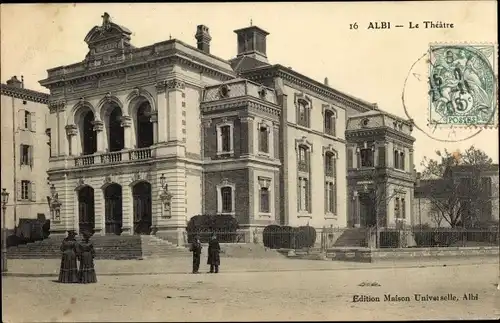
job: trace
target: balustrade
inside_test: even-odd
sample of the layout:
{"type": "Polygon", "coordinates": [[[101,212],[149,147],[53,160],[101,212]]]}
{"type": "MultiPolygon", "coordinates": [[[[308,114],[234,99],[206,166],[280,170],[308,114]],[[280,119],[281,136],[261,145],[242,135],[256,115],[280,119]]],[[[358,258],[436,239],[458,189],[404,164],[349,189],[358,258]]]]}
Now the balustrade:
{"type": "Polygon", "coordinates": [[[143,148],[131,150],[127,150],[116,152],[112,152],[100,154],[80,156],[81,157],[75,157],[75,166],[78,167],[93,165],[97,163],[104,164],[109,164],[118,163],[129,160],[144,160],[152,158],[152,148],[143,148]]]}
{"type": "Polygon", "coordinates": [[[75,160],[75,166],[82,166],[93,165],[94,163],[94,155],[86,155],[88,156],[76,157],[75,160]]]}
{"type": "Polygon", "coordinates": [[[137,149],[129,151],[129,159],[132,160],[138,160],[147,159],[151,158],[152,154],[151,153],[151,148],[140,148],[142,149],[137,149]]]}

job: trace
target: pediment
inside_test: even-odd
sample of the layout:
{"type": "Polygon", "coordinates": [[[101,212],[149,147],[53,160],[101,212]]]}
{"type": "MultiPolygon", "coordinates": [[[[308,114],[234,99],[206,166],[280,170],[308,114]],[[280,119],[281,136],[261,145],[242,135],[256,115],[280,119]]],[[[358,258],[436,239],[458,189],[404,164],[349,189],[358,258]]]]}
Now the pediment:
{"type": "Polygon", "coordinates": [[[102,17],[103,21],[101,26],[94,26],[88,33],[85,38],[85,41],[90,49],[89,54],[92,56],[115,50],[121,50],[131,46],[130,43],[130,36],[132,33],[129,29],[112,22],[108,13],[104,13],[102,17]]]}

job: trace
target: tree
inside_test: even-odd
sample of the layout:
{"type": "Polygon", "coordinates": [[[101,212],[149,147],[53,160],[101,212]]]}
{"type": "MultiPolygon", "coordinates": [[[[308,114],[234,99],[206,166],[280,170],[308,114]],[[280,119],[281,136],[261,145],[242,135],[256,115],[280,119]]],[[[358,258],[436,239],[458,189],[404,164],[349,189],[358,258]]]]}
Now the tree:
{"type": "Polygon", "coordinates": [[[422,179],[442,178],[446,169],[448,166],[463,165],[473,165],[480,166],[492,164],[492,159],[483,151],[476,148],[473,145],[463,152],[463,153],[459,151],[451,152],[446,149],[442,150],[436,150],[437,159],[434,159],[425,157],[421,163],[424,168],[423,172],[421,174],[422,179]]]}

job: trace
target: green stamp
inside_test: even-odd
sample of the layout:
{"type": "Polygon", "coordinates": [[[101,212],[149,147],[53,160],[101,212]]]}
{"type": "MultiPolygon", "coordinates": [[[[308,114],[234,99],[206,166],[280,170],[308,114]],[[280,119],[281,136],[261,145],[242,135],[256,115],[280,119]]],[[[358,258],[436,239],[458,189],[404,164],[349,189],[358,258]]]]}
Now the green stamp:
{"type": "Polygon", "coordinates": [[[496,78],[494,74],[495,55],[496,51],[494,45],[431,45],[429,53],[429,82],[430,86],[429,95],[429,122],[433,125],[482,126],[494,126],[496,122],[497,103],[496,96],[496,78]]]}

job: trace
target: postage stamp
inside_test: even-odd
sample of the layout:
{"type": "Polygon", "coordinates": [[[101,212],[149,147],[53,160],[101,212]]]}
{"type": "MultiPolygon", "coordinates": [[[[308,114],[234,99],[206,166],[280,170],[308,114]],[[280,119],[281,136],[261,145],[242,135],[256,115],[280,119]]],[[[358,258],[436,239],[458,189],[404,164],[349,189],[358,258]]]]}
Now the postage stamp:
{"type": "Polygon", "coordinates": [[[472,45],[468,44],[460,45],[438,45],[432,44],[429,49],[429,120],[431,125],[468,126],[495,126],[497,122],[496,77],[494,73],[495,57],[496,52],[494,45],[472,45]]]}

